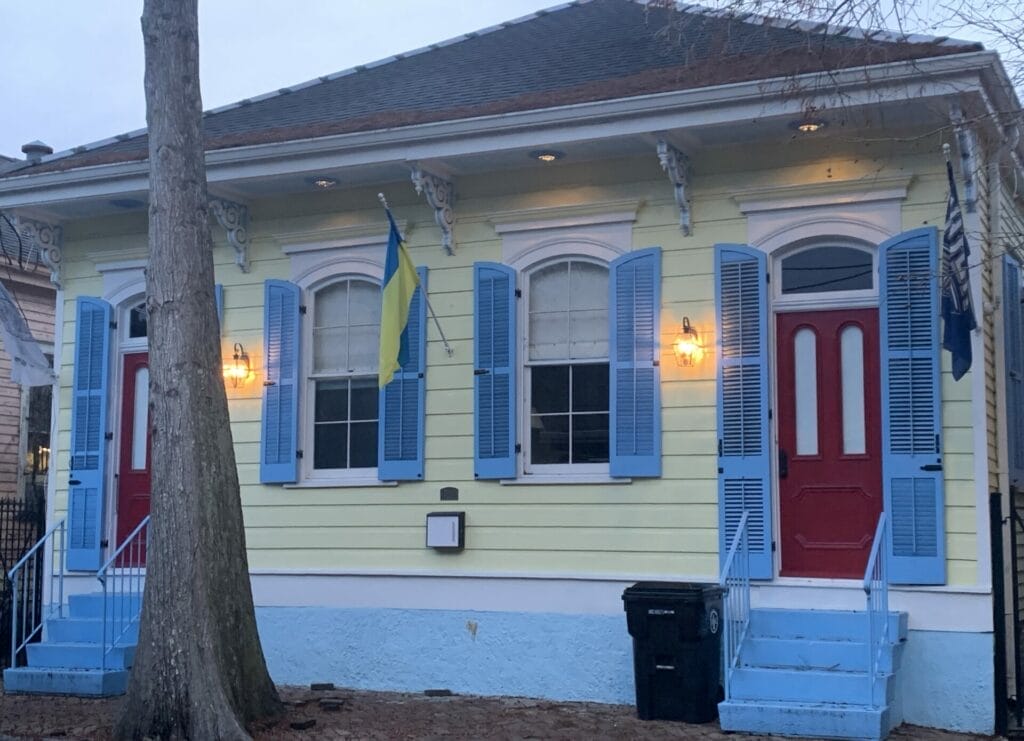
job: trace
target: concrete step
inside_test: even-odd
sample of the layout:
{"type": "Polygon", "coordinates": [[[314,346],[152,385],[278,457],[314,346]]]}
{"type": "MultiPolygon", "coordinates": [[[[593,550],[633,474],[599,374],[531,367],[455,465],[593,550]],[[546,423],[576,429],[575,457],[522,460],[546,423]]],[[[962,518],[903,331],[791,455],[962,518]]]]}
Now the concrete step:
{"type": "MultiPolygon", "coordinates": [[[[866,643],[855,641],[823,641],[777,638],[749,638],[744,642],[740,655],[740,665],[749,667],[807,669],[867,672],[869,658],[866,643]]],[[[904,643],[890,644],[882,647],[877,670],[886,673],[892,673],[899,668],[903,650],[904,643]]]]}
{"type": "MultiPolygon", "coordinates": [[[[68,613],[70,618],[103,618],[104,597],[101,591],[96,593],[80,594],[71,595],[68,602],[69,606],[68,613]]],[[[141,612],[142,595],[138,593],[129,593],[117,596],[107,595],[107,615],[109,619],[120,619],[125,622],[141,612]]]]}
{"type": "MultiPolygon", "coordinates": [[[[828,703],[867,706],[872,705],[872,693],[866,673],[833,671],[760,668],[743,667],[735,670],[732,675],[729,692],[731,699],[765,701],[773,703],[828,703]]],[[[878,703],[890,704],[894,697],[895,682],[890,681],[891,675],[878,675],[874,681],[874,698],[878,703]]]]}
{"type": "MultiPolygon", "coordinates": [[[[101,618],[53,618],[46,621],[46,639],[55,642],[98,643],[102,640],[103,628],[103,622],[101,618]]],[[[123,629],[124,633],[117,642],[121,644],[137,643],[139,626],[137,621],[124,628],[120,625],[115,627],[119,632],[123,629]]],[[[112,629],[108,627],[108,634],[112,629]]]]}
{"type": "MultiPolygon", "coordinates": [[[[841,611],[759,608],[751,610],[750,637],[837,641],[865,641],[867,637],[867,617],[864,611],[841,611]]],[[[889,640],[894,643],[907,639],[907,613],[889,612],[889,640]]]]}
{"type": "MultiPolygon", "coordinates": [[[[48,642],[30,644],[26,647],[28,666],[32,668],[47,668],[100,669],[103,665],[103,647],[98,643],[48,642]]],[[[119,645],[112,647],[106,656],[105,669],[131,669],[136,647],[132,645],[119,645]]]]}
{"type": "Polygon", "coordinates": [[[857,739],[869,739],[876,741],[885,738],[893,726],[890,709],[886,707],[873,708],[836,704],[810,703],[775,703],[764,701],[730,699],[719,704],[719,717],[723,731],[816,738],[857,739]]]}
{"type": "Polygon", "coordinates": [[[111,696],[124,694],[128,680],[129,672],[125,670],[54,669],[25,667],[4,670],[4,693],[21,693],[84,696],[111,696]]]}

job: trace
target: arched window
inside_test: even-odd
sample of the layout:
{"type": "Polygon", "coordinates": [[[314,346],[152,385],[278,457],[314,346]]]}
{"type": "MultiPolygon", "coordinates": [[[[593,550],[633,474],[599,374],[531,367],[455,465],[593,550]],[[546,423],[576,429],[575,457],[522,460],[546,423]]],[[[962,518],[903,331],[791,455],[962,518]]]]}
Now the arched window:
{"type": "Polygon", "coordinates": [[[781,291],[783,295],[848,291],[873,290],[875,276],[873,253],[868,250],[850,246],[828,245],[811,247],[788,254],[781,261],[781,291]]]}
{"type": "Polygon", "coordinates": [[[312,293],[312,315],[311,360],[307,382],[309,418],[312,422],[313,474],[339,470],[376,468],[378,451],[378,393],[377,376],[381,294],[379,285],[366,279],[347,278],[324,285],[312,293]]]}
{"type": "Polygon", "coordinates": [[[525,464],[531,471],[556,470],[541,467],[596,464],[607,464],[609,460],[609,370],[608,269],[606,265],[582,259],[570,259],[544,265],[527,274],[528,308],[524,389],[527,399],[528,448],[525,464]]]}

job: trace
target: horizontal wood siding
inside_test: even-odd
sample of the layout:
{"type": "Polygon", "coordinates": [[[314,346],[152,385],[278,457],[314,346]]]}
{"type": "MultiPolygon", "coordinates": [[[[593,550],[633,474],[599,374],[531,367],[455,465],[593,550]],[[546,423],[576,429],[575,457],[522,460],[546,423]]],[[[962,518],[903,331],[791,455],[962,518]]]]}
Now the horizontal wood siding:
{"type": "MultiPolygon", "coordinates": [[[[380,208],[352,211],[350,203],[373,204],[377,188],[253,203],[250,229],[252,272],[240,273],[221,232],[215,228],[217,280],[224,285],[223,351],[228,358],[232,342],[243,342],[257,371],[255,380],[240,389],[228,388],[252,569],[378,569],[604,574],[713,579],[718,570],[713,244],[747,241],[746,221],[730,194],[739,188],[820,181],[827,176],[821,162],[744,172],[738,162],[702,163],[692,187],[693,237],[682,237],[672,190],[653,153],[648,158],[563,167],[549,172],[538,168],[459,179],[455,256],[444,256],[432,213],[403,182],[386,190],[396,216],[409,221],[408,245],[414,262],[430,268],[430,299],[455,352],[448,358],[433,323],[428,324],[425,482],[353,489],[285,488],[259,485],[259,457],[263,280],[289,277],[289,265],[274,234],[312,232],[358,224],[385,223],[380,208]],[[625,200],[640,201],[631,247],[663,247],[661,337],[663,476],[627,484],[513,485],[473,480],[472,264],[477,260],[501,261],[501,241],[488,218],[497,211],[625,200]],[[466,510],[466,550],[457,556],[439,555],[424,547],[424,514],[441,508],[466,510]],[[670,346],[683,316],[688,316],[708,351],[695,368],[677,368],[670,346]],[[454,485],[460,492],[459,502],[439,502],[439,488],[454,485]]],[[[953,383],[944,353],[943,376],[948,571],[950,584],[976,583],[976,521],[969,382],[953,383]]],[[[123,218],[67,227],[65,316],[59,447],[68,450],[74,297],[103,292],[90,252],[109,254],[113,244],[137,252],[146,246],[142,221],[123,218]]],[[[945,175],[934,158],[877,159],[859,154],[827,161],[837,179],[916,172],[904,210],[905,228],[941,223],[945,208],[945,175]]],[[[67,480],[67,455],[57,459],[57,485],[67,480]]]]}

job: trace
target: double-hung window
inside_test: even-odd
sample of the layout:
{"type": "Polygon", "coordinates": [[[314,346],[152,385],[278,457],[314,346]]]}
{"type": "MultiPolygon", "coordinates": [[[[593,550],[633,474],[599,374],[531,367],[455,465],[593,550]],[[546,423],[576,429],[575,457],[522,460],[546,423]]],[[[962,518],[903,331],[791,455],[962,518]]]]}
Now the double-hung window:
{"type": "Polygon", "coordinates": [[[312,292],[311,362],[306,384],[307,434],[311,432],[312,456],[309,477],[342,477],[348,472],[359,472],[367,476],[376,476],[378,449],[378,393],[377,375],[381,304],[381,291],[379,285],[363,279],[349,278],[330,283],[312,292]]]}
{"type": "Polygon", "coordinates": [[[529,431],[524,467],[526,473],[590,472],[607,474],[609,457],[609,382],[608,267],[578,258],[545,265],[527,275],[528,313],[524,387],[529,431]]]}

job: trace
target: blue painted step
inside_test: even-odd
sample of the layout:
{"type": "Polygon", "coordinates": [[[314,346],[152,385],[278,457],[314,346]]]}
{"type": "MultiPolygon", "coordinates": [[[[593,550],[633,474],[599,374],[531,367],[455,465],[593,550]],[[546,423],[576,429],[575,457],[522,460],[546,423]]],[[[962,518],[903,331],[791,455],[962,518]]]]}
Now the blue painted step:
{"type": "MultiPolygon", "coordinates": [[[[772,609],[751,609],[750,636],[813,640],[864,641],[867,636],[867,617],[864,612],[845,611],[772,609]]],[[[893,642],[905,639],[907,634],[907,613],[889,612],[889,639],[893,642]]]]}
{"type": "MultiPolygon", "coordinates": [[[[778,638],[752,637],[746,640],[741,650],[740,661],[741,666],[780,668],[867,672],[869,658],[866,642],[850,641],[825,641],[778,638]]],[[[878,672],[891,673],[900,666],[904,643],[896,643],[883,648],[879,657],[878,672]]]]}
{"type": "MultiPolygon", "coordinates": [[[[103,647],[98,643],[72,643],[47,641],[27,646],[29,666],[35,668],[54,668],[99,669],[103,666],[103,647]]],[[[135,652],[135,645],[119,645],[111,648],[106,657],[105,668],[118,670],[131,668],[135,652]]]]}
{"type": "MultiPolygon", "coordinates": [[[[763,700],[772,702],[827,703],[854,705],[869,705],[872,701],[871,689],[866,672],[856,672],[770,669],[766,668],[739,668],[734,671],[729,697],[742,700],[763,700]]],[[[894,687],[888,680],[891,675],[875,676],[874,685],[875,699],[886,704],[894,687]]]]}
{"type": "Polygon", "coordinates": [[[112,671],[61,669],[57,670],[31,667],[22,667],[4,670],[4,693],[22,693],[85,696],[110,696],[124,694],[127,684],[129,674],[127,670],[112,671]]]}
{"type": "MultiPolygon", "coordinates": [[[[98,643],[102,640],[103,622],[101,618],[57,618],[46,621],[46,640],[57,642],[98,643]]],[[[138,643],[138,623],[136,622],[126,628],[123,636],[118,639],[118,644],[125,644],[138,643]]],[[[108,627],[108,633],[112,629],[108,627]]]]}
{"type": "Polygon", "coordinates": [[[893,726],[889,708],[872,709],[853,706],[798,703],[773,703],[761,701],[745,701],[733,699],[720,703],[718,707],[722,729],[776,735],[847,739],[883,739],[893,726]]]}
{"type": "MultiPolygon", "coordinates": [[[[102,618],[104,614],[103,610],[104,598],[103,593],[92,593],[88,594],[77,594],[69,596],[69,615],[73,618],[102,618]]],[[[135,594],[130,594],[119,596],[107,596],[107,616],[111,619],[118,617],[125,620],[139,613],[141,606],[141,595],[135,594]]]]}

